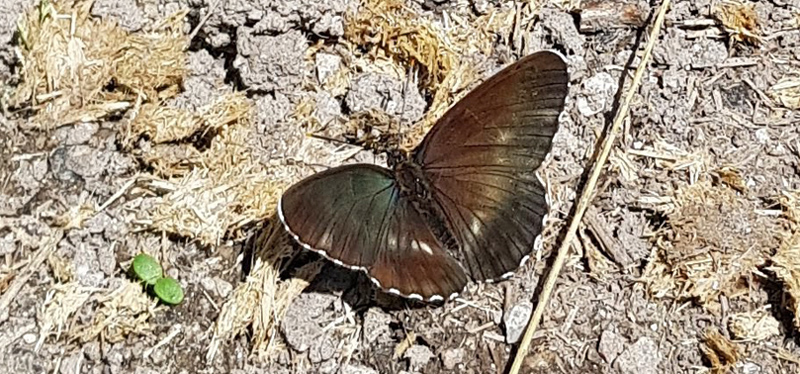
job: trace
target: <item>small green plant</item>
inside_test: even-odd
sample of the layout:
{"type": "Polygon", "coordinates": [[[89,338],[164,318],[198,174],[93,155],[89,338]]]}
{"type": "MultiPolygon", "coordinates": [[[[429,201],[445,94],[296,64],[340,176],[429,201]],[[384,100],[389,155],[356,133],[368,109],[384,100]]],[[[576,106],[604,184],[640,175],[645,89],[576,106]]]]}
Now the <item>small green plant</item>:
{"type": "Polygon", "coordinates": [[[156,259],[151,256],[144,253],[141,253],[134,257],[132,264],[133,274],[148,285],[152,286],[156,284],[156,281],[162,277],[163,271],[161,266],[156,259]]]}
{"type": "Polygon", "coordinates": [[[153,289],[158,298],[163,302],[172,305],[177,305],[182,301],[184,296],[183,291],[179,283],[173,278],[165,277],[167,278],[161,278],[157,280],[153,289]]]}
{"type": "Polygon", "coordinates": [[[183,301],[184,295],[183,291],[179,283],[175,279],[167,277],[163,277],[163,270],[159,262],[153,257],[144,253],[141,253],[134,257],[131,267],[131,275],[143,282],[149,290],[151,290],[163,303],[171,305],[176,305],[183,301]]]}

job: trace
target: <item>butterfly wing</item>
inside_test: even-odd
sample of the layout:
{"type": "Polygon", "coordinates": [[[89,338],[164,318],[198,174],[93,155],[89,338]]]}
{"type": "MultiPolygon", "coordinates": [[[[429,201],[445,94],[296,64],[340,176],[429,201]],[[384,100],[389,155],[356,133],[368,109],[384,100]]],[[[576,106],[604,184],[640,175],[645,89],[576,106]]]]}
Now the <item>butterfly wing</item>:
{"type": "Polygon", "coordinates": [[[279,204],[279,215],[289,233],[306,248],[322,254],[339,264],[366,271],[379,286],[393,293],[412,298],[431,300],[440,300],[461,291],[468,280],[462,268],[444,249],[424,219],[407,198],[403,197],[390,171],[374,165],[359,164],[340,166],[314,175],[294,185],[284,193],[279,204]]]}
{"type": "Polygon", "coordinates": [[[472,279],[489,280],[508,276],[530,253],[541,231],[548,207],[545,190],[535,172],[550,151],[553,139],[558,127],[558,117],[563,109],[568,87],[567,66],[562,56],[553,52],[543,51],[525,57],[485,81],[455,105],[439,120],[414,153],[414,161],[421,166],[430,186],[432,199],[437,202],[445,223],[458,245],[458,255],[472,279]]]}

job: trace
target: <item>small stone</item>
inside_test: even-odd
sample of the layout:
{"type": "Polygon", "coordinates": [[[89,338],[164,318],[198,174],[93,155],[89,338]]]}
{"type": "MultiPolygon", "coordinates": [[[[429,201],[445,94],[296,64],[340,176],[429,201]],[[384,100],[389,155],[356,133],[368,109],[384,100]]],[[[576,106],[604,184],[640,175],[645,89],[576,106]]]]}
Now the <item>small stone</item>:
{"type": "Polygon", "coordinates": [[[321,317],[328,306],[332,304],[336,296],[316,293],[304,293],[295,299],[289,307],[281,324],[281,329],[288,345],[297,352],[303,352],[321,343],[319,337],[323,332],[320,324],[326,323],[321,317]]]}
{"type": "Polygon", "coordinates": [[[237,29],[237,37],[236,44],[239,55],[233,60],[233,67],[238,71],[242,84],[248,88],[262,91],[291,90],[302,82],[303,71],[304,67],[304,54],[309,42],[301,32],[296,30],[274,36],[257,34],[250,28],[242,26],[237,29]]]}
{"type": "Polygon", "coordinates": [[[217,292],[221,297],[226,298],[233,290],[233,285],[229,282],[220,278],[216,277],[215,276],[214,280],[216,284],[216,288],[217,292]]]}
{"type": "Polygon", "coordinates": [[[474,9],[476,13],[483,15],[483,14],[487,14],[489,10],[489,1],[487,0],[472,0],[471,2],[474,9]]]}
{"type": "Polygon", "coordinates": [[[450,370],[454,369],[457,365],[463,362],[464,358],[465,352],[463,348],[452,348],[444,351],[441,355],[442,362],[445,369],[450,370]]]}
{"type": "Polygon", "coordinates": [[[108,159],[107,155],[93,147],[85,145],[72,146],[67,148],[67,154],[65,160],[65,168],[84,178],[90,178],[99,176],[105,169],[108,159]]]}
{"type": "Polygon", "coordinates": [[[33,333],[26,333],[28,334],[24,334],[22,338],[25,343],[28,344],[32,344],[36,342],[37,340],[37,335],[33,333]]]}
{"type": "Polygon", "coordinates": [[[100,344],[96,341],[85,343],[83,347],[84,356],[89,360],[94,362],[98,362],[102,359],[100,344]]]}
{"type": "Polygon", "coordinates": [[[355,76],[352,80],[350,90],[345,97],[345,104],[351,113],[355,113],[368,110],[379,110],[398,117],[403,121],[414,122],[421,118],[424,113],[427,103],[415,85],[409,85],[386,74],[367,72],[355,76]]]}
{"type": "Polygon", "coordinates": [[[415,345],[406,350],[403,357],[409,359],[409,365],[412,370],[422,369],[434,356],[433,352],[431,351],[429,347],[421,345],[415,345]]]}
{"type": "Polygon", "coordinates": [[[609,73],[601,72],[587,79],[583,84],[583,94],[577,98],[577,107],[582,116],[589,117],[610,109],[612,104],[614,95],[618,87],[618,83],[609,73]]]}
{"type": "Polygon", "coordinates": [[[216,285],[213,278],[209,277],[205,277],[200,280],[200,283],[204,290],[208,292],[214,292],[216,288],[216,285]]]}
{"type": "Polygon", "coordinates": [[[392,320],[391,316],[384,312],[379,308],[374,307],[367,310],[364,316],[363,329],[363,334],[364,338],[368,344],[373,343],[383,337],[390,337],[391,329],[389,325],[392,320]]]}
{"type": "Polygon", "coordinates": [[[492,313],[492,320],[496,325],[500,325],[502,323],[503,317],[503,312],[500,310],[493,310],[492,313]]]}
{"type": "Polygon", "coordinates": [[[377,370],[361,365],[346,365],[342,370],[342,374],[378,374],[377,370]]]}
{"type": "Polygon", "coordinates": [[[38,181],[42,181],[45,178],[48,171],[48,164],[46,158],[40,158],[32,160],[31,164],[31,168],[33,173],[33,177],[38,181]]]}
{"type": "Polygon", "coordinates": [[[104,354],[104,359],[108,364],[111,367],[112,371],[117,368],[121,367],[124,360],[124,354],[123,352],[124,348],[122,343],[118,343],[111,346],[104,354]]]}
{"type": "Polygon", "coordinates": [[[53,136],[56,141],[65,145],[77,145],[86,143],[99,131],[99,125],[94,122],[81,122],[71,126],[66,126],[55,130],[53,136]]]}
{"type": "Polygon", "coordinates": [[[770,141],[770,137],[768,132],[767,129],[763,128],[762,129],[756,130],[755,133],[756,140],[761,144],[764,145],[768,144],[770,141]]]}
{"type": "Polygon", "coordinates": [[[330,335],[327,334],[322,337],[318,339],[317,343],[313,346],[311,348],[309,352],[309,360],[313,363],[319,363],[323,361],[326,361],[333,357],[336,350],[336,346],[333,339],[330,335]]]}
{"type": "Polygon", "coordinates": [[[745,362],[742,366],[742,371],[740,371],[744,374],[757,374],[762,372],[762,368],[759,365],[752,362],[745,362]]]}
{"type": "Polygon", "coordinates": [[[320,91],[316,96],[316,106],[313,115],[322,123],[328,123],[332,121],[340,115],[341,115],[341,102],[325,91],[320,91]]]}
{"type": "MultiPolygon", "coordinates": [[[[337,374],[339,367],[339,362],[336,360],[328,360],[323,362],[318,366],[317,373],[320,374],[337,374]]],[[[292,372],[286,369],[285,374],[289,374],[292,372]]],[[[274,373],[277,374],[279,373],[274,373]]]]}
{"type": "Polygon", "coordinates": [[[783,144],[778,143],[776,146],[768,150],[767,153],[771,156],[780,157],[784,156],[788,154],[788,152],[786,148],[783,144]]]}
{"type": "Polygon", "coordinates": [[[613,362],[624,349],[626,342],[624,338],[617,334],[609,330],[605,330],[601,334],[598,345],[598,351],[608,364],[609,363],[613,362]]]}
{"type": "Polygon", "coordinates": [[[323,53],[321,52],[316,54],[315,58],[315,62],[317,75],[318,80],[320,84],[324,84],[329,77],[335,73],[340,67],[341,63],[341,57],[335,54],[323,53]]]}
{"type": "Polygon", "coordinates": [[[310,319],[299,316],[295,313],[290,314],[288,312],[281,324],[282,331],[288,345],[294,350],[298,352],[305,352],[314,342],[314,337],[321,333],[322,329],[310,319]]]}
{"type": "Polygon", "coordinates": [[[153,350],[149,357],[149,359],[153,364],[160,365],[165,363],[171,357],[171,353],[167,350],[163,349],[157,349],[153,350]]]}
{"type": "Polygon", "coordinates": [[[533,308],[533,304],[529,301],[523,301],[511,307],[506,313],[504,317],[504,322],[506,333],[506,342],[509,344],[514,344],[518,342],[521,337],[530,318],[533,308]]]}
{"type": "Polygon", "coordinates": [[[659,372],[657,367],[661,360],[657,344],[653,339],[646,337],[642,337],[620,354],[615,363],[622,374],[655,374],[659,372]]]}

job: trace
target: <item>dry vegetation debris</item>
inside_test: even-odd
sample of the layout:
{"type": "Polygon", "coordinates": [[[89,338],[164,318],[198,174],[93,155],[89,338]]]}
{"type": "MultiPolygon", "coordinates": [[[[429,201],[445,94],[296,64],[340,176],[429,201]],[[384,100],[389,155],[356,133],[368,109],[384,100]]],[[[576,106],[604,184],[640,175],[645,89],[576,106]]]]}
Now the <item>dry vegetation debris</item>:
{"type": "Polygon", "coordinates": [[[143,212],[139,222],[151,229],[194,238],[207,245],[219,244],[221,239],[226,235],[248,224],[265,218],[273,211],[280,192],[287,182],[267,170],[253,155],[247,140],[250,135],[252,104],[241,92],[223,96],[197,113],[180,109],[146,104],[133,118],[127,134],[130,140],[147,135],[156,143],[150,150],[132,151],[156,171],[155,178],[144,179],[140,186],[158,195],[158,202],[151,211],[143,212]],[[203,147],[198,147],[192,136],[202,139],[209,134],[210,141],[203,147]]]}
{"type": "MultiPolygon", "coordinates": [[[[250,135],[252,104],[242,93],[228,94],[196,112],[166,106],[165,100],[176,95],[186,72],[185,64],[188,39],[183,30],[185,11],[175,13],[150,31],[134,33],[124,31],[112,21],[90,17],[91,1],[66,1],[55,3],[46,3],[28,12],[20,24],[22,79],[12,98],[11,105],[32,110],[36,115],[31,121],[33,129],[51,129],[78,121],[93,121],[129,108],[125,126],[119,126],[123,147],[152,168],[153,173],[139,175],[113,198],[126,193],[131,185],[157,196],[150,209],[140,211],[136,222],[151,230],[194,238],[204,244],[217,245],[224,236],[243,226],[266,217],[272,212],[283,184],[280,173],[269,173],[252,156],[247,140],[250,135]],[[138,140],[148,138],[154,146],[141,149],[138,140]]],[[[69,283],[53,285],[51,300],[39,318],[45,338],[51,329],[63,330],[67,320],[96,292],[99,306],[91,325],[73,327],[72,337],[88,342],[101,334],[106,341],[119,341],[129,333],[146,332],[153,305],[139,284],[126,282],[116,290],[91,290],[69,283]]],[[[65,229],[82,228],[84,221],[103,209],[81,204],[57,217],[54,223],[65,229]]],[[[59,269],[59,280],[68,281],[71,272],[54,256],[50,261],[52,269],[59,269]]],[[[305,286],[295,286],[288,288],[296,293],[305,286]]],[[[272,322],[273,314],[259,316],[272,322]]]]}
{"type": "Polygon", "coordinates": [[[409,8],[404,1],[394,0],[389,1],[365,0],[355,14],[350,14],[346,23],[345,38],[352,51],[357,46],[368,51],[350,63],[350,69],[366,70],[371,69],[401,79],[410,74],[420,80],[420,86],[426,89],[432,96],[430,107],[421,121],[421,126],[412,126],[412,133],[402,138],[402,147],[409,149],[418,143],[425,133],[456,99],[466,93],[466,89],[480,78],[474,60],[462,58],[479,52],[488,56],[497,35],[511,35],[515,16],[529,19],[524,24],[529,24],[536,11],[536,2],[527,3],[520,9],[512,8],[481,15],[471,19],[463,18],[456,14],[450,14],[450,23],[436,22],[427,17],[421,17],[409,8]]]}
{"type": "Polygon", "coordinates": [[[667,295],[680,299],[694,299],[710,309],[717,309],[718,295],[723,294],[729,297],[746,296],[754,277],[760,276],[758,269],[764,266],[780,245],[786,226],[780,216],[766,213],[764,207],[726,184],[715,183],[707,175],[693,184],[678,188],[663,211],[669,225],[658,233],[655,240],[659,250],[658,258],[651,266],[650,292],[659,298],[667,295]]]}
{"type": "Polygon", "coordinates": [[[780,334],[780,322],[765,310],[758,310],[748,312],[738,313],[731,315],[728,320],[728,329],[735,339],[747,342],[750,341],[762,341],[768,339],[773,336],[780,334]]]}
{"type": "Polygon", "coordinates": [[[9,102],[10,106],[29,110],[36,114],[29,122],[30,128],[51,129],[80,121],[98,120],[131,107],[134,100],[153,102],[174,96],[185,73],[185,49],[189,42],[181,30],[186,12],[179,12],[166,19],[162,24],[148,32],[129,33],[110,20],[93,18],[89,13],[94,1],[70,1],[44,2],[28,11],[18,24],[19,45],[17,52],[21,67],[21,80],[9,102]]]}
{"type": "Polygon", "coordinates": [[[282,224],[273,217],[265,225],[252,245],[257,252],[256,261],[250,274],[245,281],[237,286],[232,296],[222,307],[214,328],[214,334],[206,356],[209,361],[217,354],[220,344],[226,344],[235,337],[245,333],[247,328],[252,328],[252,354],[262,358],[268,358],[281,346],[277,336],[278,327],[293,299],[303,291],[319,272],[322,265],[321,261],[312,262],[303,266],[296,270],[293,277],[287,280],[281,280],[280,275],[285,269],[294,252],[288,237],[284,234],[282,224]]]}
{"type": "Polygon", "coordinates": [[[736,0],[724,0],[715,6],[713,14],[718,21],[722,24],[725,30],[735,42],[747,42],[755,44],[760,41],[761,34],[755,9],[755,5],[751,3],[746,3],[736,0]]]}
{"type": "Polygon", "coordinates": [[[741,349],[738,345],[722,335],[718,329],[714,328],[709,328],[705,333],[703,337],[703,345],[701,345],[701,351],[711,364],[711,372],[715,374],[722,374],[727,372],[741,359],[741,349]]]}
{"type": "Polygon", "coordinates": [[[792,193],[785,193],[780,201],[784,209],[785,214],[792,224],[792,232],[784,235],[782,244],[774,255],[771,260],[771,264],[769,268],[783,284],[786,294],[788,294],[790,303],[789,307],[794,316],[795,328],[800,332],[800,190],[792,193]]]}
{"type": "Polygon", "coordinates": [[[800,71],[797,76],[788,76],[781,79],[775,84],[769,88],[767,94],[781,105],[789,109],[797,110],[800,109],[800,71]]]}

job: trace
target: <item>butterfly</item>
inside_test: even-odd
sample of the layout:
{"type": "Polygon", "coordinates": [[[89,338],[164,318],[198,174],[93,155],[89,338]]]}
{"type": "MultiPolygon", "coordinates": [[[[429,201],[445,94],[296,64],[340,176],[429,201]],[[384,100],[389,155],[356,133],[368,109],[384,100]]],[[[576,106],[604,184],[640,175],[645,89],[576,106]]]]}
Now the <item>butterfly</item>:
{"type": "Polygon", "coordinates": [[[377,286],[390,293],[408,298],[433,302],[455,298],[470,280],[487,282],[509,278],[528,258],[533,249],[541,246],[541,233],[549,208],[546,190],[536,171],[549,154],[568,90],[567,63],[559,52],[541,51],[522,58],[484,81],[454,105],[440,118],[415,149],[395,163],[391,169],[369,164],[354,164],[334,167],[315,174],[291,186],[282,196],[278,204],[278,214],[289,234],[306,249],[320,253],[337,264],[366,272],[377,286]]]}

